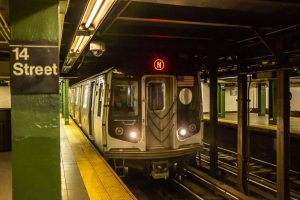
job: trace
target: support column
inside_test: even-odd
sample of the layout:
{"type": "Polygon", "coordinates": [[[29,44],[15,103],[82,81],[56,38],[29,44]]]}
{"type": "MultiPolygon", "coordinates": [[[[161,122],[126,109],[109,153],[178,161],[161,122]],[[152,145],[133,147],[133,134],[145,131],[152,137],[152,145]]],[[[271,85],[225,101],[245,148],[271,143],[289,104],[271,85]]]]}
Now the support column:
{"type": "Polygon", "coordinates": [[[64,108],[63,114],[64,112],[65,125],[69,125],[69,113],[68,98],[69,85],[69,81],[68,79],[64,79],[63,82],[63,110],[64,108]]]}
{"type": "Polygon", "coordinates": [[[225,90],[224,86],[223,86],[220,84],[218,84],[218,116],[221,117],[225,117],[225,90]]]}
{"type": "Polygon", "coordinates": [[[59,85],[59,89],[60,99],[60,109],[61,117],[65,116],[64,115],[63,102],[63,82],[61,81],[59,85]]]}
{"type": "Polygon", "coordinates": [[[61,200],[60,153],[60,146],[59,105],[58,64],[59,59],[58,48],[58,0],[10,0],[11,28],[11,44],[17,44],[11,46],[11,78],[12,94],[11,98],[12,102],[11,116],[12,122],[12,165],[13,187],[13,200],[39,199],[48,200],[61,200]],[[13,70],[16,63],[21,63],[18,65],[30,65],[41,66],[33,72],[40,76],[33,76],[13,70]],[[42,73],[42,71],[47,71],[47,73],[42,73]],[[51,76],[50,70],[49,66],[51,66],[51,76]]]}
{"type": "Polygon", "coordinates": [[[269,81],[269,124],[274,124],[275,126],[277,122],[276,121],[276,108],[277,102],[276,95],[277,97],[276,92],[277,94],[276,89],[277,88],[276,79],[275,81],[274,79],[269,81]]]}
{"type": "Polygon", "coordinates": [[[277,98],[278,102],[277,107],[277,135],[276,133],[277,144],[276,148],[277,152],[277,199],[281,200],[290,199],[289,182],[290,158],[290,117],[290,110],[289,87],[289,81],[288,72],[283,70],[277,72],[277,79],[278,83],[277,92],[277,98]]]}
{"type": "Polygon", "coordinates": [[[266,112],[266,89],[264,84],[260,83],[258,83],[258,116],[265,116],[266,112]]]}
{"type": "Polygon", "coordinates": [[[238,186],[240,190],[246,193],[248,193],[248,189],[247,176],[248,172],[249,152],[249,142],[248,121],[248,104],[247,83],[247,75],[239,75],[238,78],[238,124],[237,131],[238,129],[237,138],[237,147],[238,181],[238,186]]]}
{"type": "Polygon", "coordinates": [[[217,136],[218,116],[218,111],[217,92],[218,88],[217,81],[217,70],[216,66],[211,66],[210,77],[210,130],[209,134],[210,152],[210,170],[211,176],[216,177],[218,176],[218,160],[217,141],[217,136]]]}

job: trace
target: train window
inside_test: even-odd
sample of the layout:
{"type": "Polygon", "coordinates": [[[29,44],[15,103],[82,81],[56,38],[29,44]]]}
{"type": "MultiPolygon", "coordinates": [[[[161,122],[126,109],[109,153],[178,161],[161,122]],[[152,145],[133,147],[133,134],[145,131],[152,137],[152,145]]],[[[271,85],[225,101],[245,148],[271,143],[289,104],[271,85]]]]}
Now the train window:
{"type": "Polygon", "coordinates": [[[124,116],[122,115],[130,116],[134,116],[138,115],[138,83],[139,82],[135,81],[114,80],[112,87],[112,99],[111,97],[112,103],[111,101],[112,114],[116,116],[124,116]]]}
{"type": "Polygon", "coordinates": [[[182,104],[187,105],[191,103],[193,95],[192,97],[192,91],[188,88],[184,88],[180,90],[179,95],[179,99],[182,104]]]}
{"type": "Polygon", "coordinates": [[[165,109],[164,108],[165,98],[164,93],[165,95],[165,86],[163,82],[150,82],[148,85],[148,107],[152,110],[156,110],[156,111],[165,109]]]}
{"type": "Polygon", "coordinates": [[[102,82],[99,86],[98,99],[98,105],[97,116],[100,117],[101,109],[102,101],[101,97],[102,93],[103,84],[102,82]]]}
{"type": "Polygon", "coordinates": [[[84,108],[86,108],[87,107],[88,99],[89,85],[86,85],[84,91],[83,107],[84,108]]]}

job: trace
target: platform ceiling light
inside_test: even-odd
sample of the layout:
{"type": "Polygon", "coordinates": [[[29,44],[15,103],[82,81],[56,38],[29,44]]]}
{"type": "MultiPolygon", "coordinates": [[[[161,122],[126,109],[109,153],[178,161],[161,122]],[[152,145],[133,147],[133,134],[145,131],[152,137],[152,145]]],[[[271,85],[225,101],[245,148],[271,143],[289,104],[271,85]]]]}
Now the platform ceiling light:
{"type": "Polygon", "coordinates": [[[80,36],[76,44],[74,50],[73,48],[73,52],[75,52],[76,53],[79,47],[79,46],[81,43],[84,37],[85,36],[80,36]]]}
{"type": "Polygon", "coordinates": [[[85,47],[89,42],[95,33],[95,30],[97,30],[103,20],[116,1],[117,0],[89,0],[88,4],[80,22],[80,24],[76,32],[76,35],[71,46],[70,50],[64,63],[62,71],[63,73],[67,73],[76,61],[80,55],[80,54],[85,47]],[[74,59],[69,59],[71,58],[76,58],[74,59]]]}
{"type": "Polygon", "coordinates": [[[92,11],[89,16],[88,19],[85,24],[85,28],[89,28],[89,27],[93,21],[99,9],[103,2],[103,0],[97,0],[92,10],[92,11]]]}

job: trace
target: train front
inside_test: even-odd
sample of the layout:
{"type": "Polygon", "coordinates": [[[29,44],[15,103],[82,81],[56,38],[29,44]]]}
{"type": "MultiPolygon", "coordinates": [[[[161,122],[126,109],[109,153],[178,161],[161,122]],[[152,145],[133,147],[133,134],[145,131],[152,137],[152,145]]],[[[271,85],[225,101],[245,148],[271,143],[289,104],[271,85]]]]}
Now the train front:
{"type": "Polygon", "coordinates": [[[187,164],[189,160],[195,159],[196,153],[200,151],[202,138],[202,131],[201,120],[202,114],[200,88],[193,76],[183,76],[177,77],[170,75],[145,75],[139,78],[135,78],[118,73],[113,73],[111,80],[110,97],[110,103],[107,122],[108,126],[106,157],[114,160],[115,168],[127,167],[127,166],[142,170],[156,179],[165,178],[169,178],[169,169],[174,166],[183,165],[187,164]],[[121,165],[115,163],[122,163],[121,165]]]}

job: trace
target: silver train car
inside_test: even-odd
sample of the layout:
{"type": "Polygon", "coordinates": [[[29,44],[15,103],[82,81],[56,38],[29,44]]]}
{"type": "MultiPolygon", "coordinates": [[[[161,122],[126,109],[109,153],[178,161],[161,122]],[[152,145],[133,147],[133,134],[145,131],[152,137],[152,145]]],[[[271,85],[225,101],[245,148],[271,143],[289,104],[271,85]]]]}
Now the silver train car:
{"type": "Polygon", "coordinates": [[[187,164],[189,161],[194,160],[196,155],[201,149],[201,145],[203,134],[203,125],[201,124],[202,112],[202,104],[200,83],[191,76],[184,76],[176,77],[172,75],[157,74],[133,76],[121,72],[114,68],[108,70],[84,80],[71,86],[69,92],[69,101],[70,115],[94,144],[111,163],[120,176],[125,175],[128,169],[135,168],[143,171],[155,179],[168,178],[175,166],[187,164]]]}

